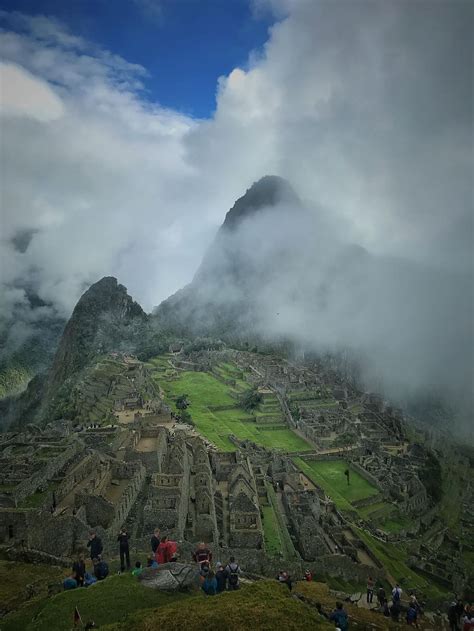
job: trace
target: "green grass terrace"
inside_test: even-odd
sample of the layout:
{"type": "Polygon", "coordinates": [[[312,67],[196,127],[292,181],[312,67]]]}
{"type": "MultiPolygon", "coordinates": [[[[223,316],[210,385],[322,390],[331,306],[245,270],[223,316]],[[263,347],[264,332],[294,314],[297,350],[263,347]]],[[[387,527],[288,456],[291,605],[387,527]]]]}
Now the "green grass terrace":
{"type": "MultiPolygon", "coordinates": [[[[245,381],[239,373],[235,372],[236,384],[229,384],[206,372],[186,371],[175,373],[161,357],[149,362],[149,367],[156,367],[155,378],[164,392],[167,403],[173,406],[177,397],[187,393],[190,403],[188,410],[198,431],[223,451],[234,451],[235,447],[229,439],[230,434],[241,440],[250,440],[259,445],[292,453],[297,453],[313,450],[309,444],[285,425],[281,414],[281,410],[277,409],[273,401],[268,401],[262,405],[262,409],[250,414],[238,406],[238,394],[250,386],[245,381]]],[[[228,365],[221,366],[227,375],[233,374],[228,365]]]]}
{"type": "Polygon", "coordinates": [[[340,459],[330,460],[312,460],[306,461],[299,457],[294,459],[294,462],[300,469],[313,483],[322,488],[325,492],[334,502],[339,510],[350,512],[357,512],[352,502],[368,498],[379,494],[379,490],[354,470],[350,466],[346,461],[340,459]],[[350,472],[350,485],[347,484],[347,479],[344,473],[347,468],[350,472]]]}

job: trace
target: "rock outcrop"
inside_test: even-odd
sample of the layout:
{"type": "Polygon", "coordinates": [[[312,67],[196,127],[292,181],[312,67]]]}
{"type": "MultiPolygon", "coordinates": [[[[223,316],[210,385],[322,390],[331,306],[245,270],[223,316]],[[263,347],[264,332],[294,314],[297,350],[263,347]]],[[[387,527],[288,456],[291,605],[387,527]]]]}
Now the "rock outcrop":
{"type": "Polygon", "coordinates": [[[182,563],[167,563],[155,569],[150,568],[146,568],[139,577],[140,582],[147,587],[164,591],[174,591],[191,589],[197,585],[196,576],[196,568],[182,563]]]}

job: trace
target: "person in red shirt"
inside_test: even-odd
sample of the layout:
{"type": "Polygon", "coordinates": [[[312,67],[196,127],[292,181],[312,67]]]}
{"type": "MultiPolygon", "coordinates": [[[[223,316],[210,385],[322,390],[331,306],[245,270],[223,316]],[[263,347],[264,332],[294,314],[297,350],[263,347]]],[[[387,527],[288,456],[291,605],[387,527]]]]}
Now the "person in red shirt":
{"type": "Polygon", "coordinates": [[[304,580],[308,582],[311,582],[313,579],[313,573],[308,569],[307,569],[304,574],[304,580]]]}
{"type": "Polygon", "coordinates": [[[168,562],[176,562],[178,554],[177,549],[177,542],[169,540],[165,543],[167,543],[167,556],[168,562]]]}
{"type": "Polygon", "coordinates": [[[163,536],[157,549],[155,554],[155,558],[158,564],[160,565],[168,562],[168,545],[167,536],[163,536]]]}

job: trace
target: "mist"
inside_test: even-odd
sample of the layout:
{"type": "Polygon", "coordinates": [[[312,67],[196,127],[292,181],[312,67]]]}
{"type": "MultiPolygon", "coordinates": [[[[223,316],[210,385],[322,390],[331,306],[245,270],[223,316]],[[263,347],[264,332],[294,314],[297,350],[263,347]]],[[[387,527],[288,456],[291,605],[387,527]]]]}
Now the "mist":
{"type": "Polygon", "coordinates": [[[275,19],[264,48],[250,53],[247,63],[216,79],[216,109],[206,121],[148,100],[146,69],[68,31],[65,26],[51,19],[4,12],[0,13],[2,176],[0,315],[10,348],[32,333],[39,307],[44,316],[67,317],[84,289],[104,275],[115,275],[147,311],[191,280],[227,211],[250,184],[269,172],[287,178],[305,203],[304,220],[295,221],[296,209],[281,207],[278,220],[265,212],[238,242],[244,256],[257,266],[260,255],[278,262],[275,273],[262,288],[257,311],[260,330],[319,348],[350,347],[367,355],[366,381],[376,383],[381,378],[393,391],[413,386],[456,391],[456,398],[470,391],[472,360],[472,271],[473,267],[472,168],[472,2],[428,3],[368,1],[336,2],[255,1],[256,10],[272,11],[275,19]],[[35,295],[42,306],[31,305],[30,296],[35,295]],[[285,238],[274,227],[283,222],[285,238]]]}

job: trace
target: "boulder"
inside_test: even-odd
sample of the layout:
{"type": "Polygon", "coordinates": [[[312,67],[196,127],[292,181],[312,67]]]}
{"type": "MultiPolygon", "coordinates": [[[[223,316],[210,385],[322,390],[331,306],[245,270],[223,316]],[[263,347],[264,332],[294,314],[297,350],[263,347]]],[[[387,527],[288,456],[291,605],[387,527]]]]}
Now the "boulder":
{"type": "Polygon", "coordinates": [[[145,568],[139,576],[139,580],[144,586],[165,591],[175,591],[193,588],[197,583],[197,575],[196,568],[192,566],[180,563],[166,563],[155,569],[149,568],[145,568]]]}

